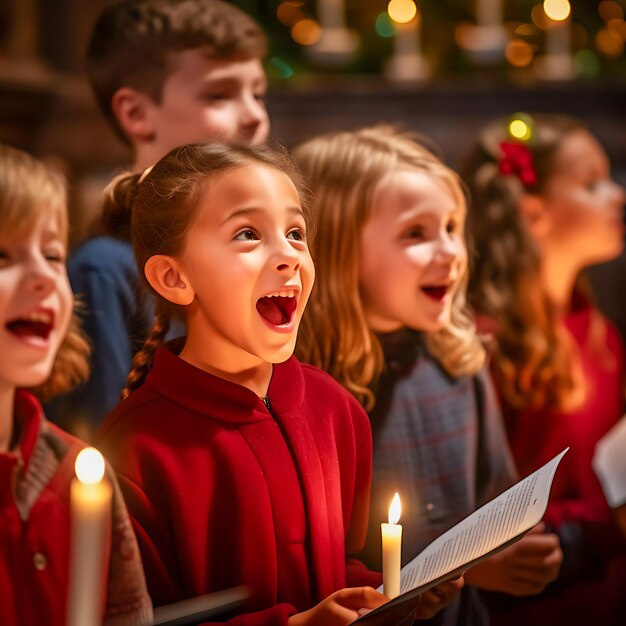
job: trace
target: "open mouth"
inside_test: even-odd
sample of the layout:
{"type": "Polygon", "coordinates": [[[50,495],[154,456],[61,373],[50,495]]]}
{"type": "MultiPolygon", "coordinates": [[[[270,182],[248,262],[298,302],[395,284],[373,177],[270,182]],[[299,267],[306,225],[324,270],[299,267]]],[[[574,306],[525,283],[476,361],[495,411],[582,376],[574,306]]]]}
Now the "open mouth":
{"type": "Polygon", "coordinates": [[[14,335],[21,338],[33,338],[47,340],[53,328],[53,315],[49,313],[36,313],[30,315],[16,318],[6,323],[5,328],[14,335]]]}
{"type": "Polygon", "coordinates": [[[422,286],[421,289],[428,297],[438,302],[442,301],[448,292],[450,287],[447,285],[433,285],[431,286],[422,286]]]}
{"type": "Polygon", "coordinates": [[[290,324],[293,318],[297,305],[297,299],[295,296],[275,295],[261,297],[256,304],[257,310],[266,322],[272,326],[284,326],[290,324]]]}

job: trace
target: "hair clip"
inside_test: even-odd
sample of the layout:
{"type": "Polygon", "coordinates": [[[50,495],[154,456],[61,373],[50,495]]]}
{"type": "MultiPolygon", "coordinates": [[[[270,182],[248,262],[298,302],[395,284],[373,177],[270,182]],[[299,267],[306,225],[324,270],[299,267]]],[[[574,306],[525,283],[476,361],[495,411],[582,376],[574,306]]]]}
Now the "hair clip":
{"type": "Polygon", "coordinates": [[[140,176],[137,182],[137,185],[141,185],[144,180],[147,176],[152,170],[154,166],[155,165],[151,165],[147,167],[146,167],[140,176]]]}
{"type": "Polygon", "coordinates": [[[498,163],[500,173],[504,175],[515,175],[526,187],[534,185],[537,181],[537,176],[535,168],[533,155],[529,147],[524,143],[517,141],[504,141],[499,143],[501,154],[498,163]]]}

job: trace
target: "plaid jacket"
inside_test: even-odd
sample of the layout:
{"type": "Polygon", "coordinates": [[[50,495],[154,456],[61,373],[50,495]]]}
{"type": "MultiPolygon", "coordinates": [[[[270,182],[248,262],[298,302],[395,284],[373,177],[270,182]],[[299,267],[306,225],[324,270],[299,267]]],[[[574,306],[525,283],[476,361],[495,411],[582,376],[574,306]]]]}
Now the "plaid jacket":
{"type": "MultiPolygon", "coordinates": [[[[379,337],[385,354],[386,370],[378,386],[376,407],[370,415],[374,434],[374,461],[370,521],[365,560],[371,568],[380,567],[380,523],[387,520],[387,509],[395,491],[399,492],[402,501],[403,549],[402,561],[404,565],[437,537],[477,508],[510,486],[515,480],[516,476],[506,439],[498,403],[487,372],[482,371],[474,377],[451,378],[424,348],[421,335],[415,331],[404,330],[379,337]]],[[[457,603],[436,617],[437,623],[478,625],[486,620],[476,590],[466,587],[457,603]]]]}

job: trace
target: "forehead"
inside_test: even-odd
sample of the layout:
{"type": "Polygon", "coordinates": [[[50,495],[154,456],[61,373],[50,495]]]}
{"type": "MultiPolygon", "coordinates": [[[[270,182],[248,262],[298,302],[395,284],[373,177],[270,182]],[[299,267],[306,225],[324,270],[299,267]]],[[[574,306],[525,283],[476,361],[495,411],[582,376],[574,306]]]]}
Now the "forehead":
{"type": "Polygon", "coordinates": [[[608,158],[603,148],[596,138],[587,131],[583,129],[576,129],[565,136],[558,147],[554,155],[554,169],[561,173],[576,174],[582,169],[590,167],[598,167],[603,168],[608,167],[608,158]]]}
{"type": "Polygon", "coordinates": [[[292,180],[283,172],[271,167],[259,164],[249,164],[234,168],[210,177],[205,186],[202,196],[200,213],[197,219],[211,221],[223,219],[225,215],[239,208],[265,208],[269,205],[300,208],[301,203],[298,192],[292,180]]]}
{"type": "Polygon", "coordinates": [[[422,213],[434,213],[443,215],[462,211],[462,207],[455,197],[450,183],[438,175],[417,170],[406,169],[391,173],[381,180],[374,194],[373,215],[381,215],[400,218],[404,216],[422,213]]]}
{"type": "Polygon", "coordinates": [[[3,207],[0,211],[0,236],[25,238],[32,234],[49,237],[57,237],[65,240],[67,236],[67,218],[64,207],[54,204],[35,204],[17,205],[9,208],[3,207]]]}
{"type": "Polygon", "coordinates": [[[224,59],[207,56],[201,49],[190,49],[169,54],[169,63],[170,73],[165,83],[193,83],[226,80],[242,82],[265,82],[265,73],[260,59],[256,57],[244,58],[232,58],[224,59]]]}

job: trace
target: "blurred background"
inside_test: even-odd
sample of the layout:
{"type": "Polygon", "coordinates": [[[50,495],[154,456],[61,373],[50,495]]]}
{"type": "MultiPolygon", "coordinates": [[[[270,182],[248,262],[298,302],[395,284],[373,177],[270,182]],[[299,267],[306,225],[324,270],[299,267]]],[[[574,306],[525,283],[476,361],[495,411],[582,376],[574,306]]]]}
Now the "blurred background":
{"type": "MultiPolygon", "coordinates": [[[[271,48],[265,63],[271,82],[268,103],[274,136],[289,147],[320,131],[385,122],[428,135],[441,149],[449,164],[456,166],[478,128],[493,117],[518,112],[565,112],[581,118],[600,139],[611,157],[616,179],[626,185],[626,24],[626,0],[366,0],[242,0],[234,3],[254,16],[268,34],[271,48]]],[[[128,162],[126,149],[105,124],[95,106],[83,74],[84,51],[91,28],[100,11],[114,0],[0,0],[0,140],[21,147],[64,168],[72,184],[72,239],[76,242],[99,204],[99,194],[112,175],[128,162]]]]}

